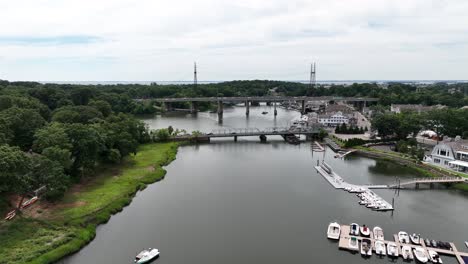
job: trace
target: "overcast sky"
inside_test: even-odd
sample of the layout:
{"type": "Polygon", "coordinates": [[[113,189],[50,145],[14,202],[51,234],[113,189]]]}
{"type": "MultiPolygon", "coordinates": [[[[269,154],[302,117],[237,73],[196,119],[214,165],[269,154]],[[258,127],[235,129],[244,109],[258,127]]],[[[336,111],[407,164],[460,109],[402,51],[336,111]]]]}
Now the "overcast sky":
{"type": "Polygon", "coordinates": [[[16,80],[111,81],[163,80],[180,81],[193,79],[193,62],[197,61],[200,80],[267,79],[290,80],[308,80],[310,62],[317,61],[317,80],[363,80],[468,79],[468,0],[309,0],[305,1],[289,0],[44,0],[0,0],[0,79],[16,80]]]}

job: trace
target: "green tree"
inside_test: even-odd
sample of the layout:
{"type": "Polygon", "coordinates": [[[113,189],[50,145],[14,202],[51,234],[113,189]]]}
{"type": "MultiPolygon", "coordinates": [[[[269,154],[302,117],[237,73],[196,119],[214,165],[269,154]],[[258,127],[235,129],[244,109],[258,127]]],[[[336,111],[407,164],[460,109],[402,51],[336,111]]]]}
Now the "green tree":
{"type": "Polygon", "coordinates": [[[101,113],[104,117],[108,117],[112,112],[112,110],[111,105],[107,102],[103,100],[92,100],[88,105],[95,108],[96,109],[101,112],[101,113]]]}
{"type": "Polygon", "coordinates": [[[399,119],[397,115],[392,113],[387,113],[383,114],[380,114],[373,118],[371,122],[372,124],[373,129],[378,131],[379,136],[380,136],[385,139],[386,138],[390,136],[393,136],[396,132],[396,128],[400,127],[399,126],[399,119]]]}
{"type": "Polygon", "coordinates": [[[45,121],[38,111],[33,109],[24,109],[16,107],[12,107],[7,109],[0,112],[0,129],[4,130],[0,132],[2,134],[7,138],[7,142],[11,145],[15,145],[19,147],[24,150],[28,150],[31,146],[33,142],[33,136],[36,130],[45,125],[45,121]]]}

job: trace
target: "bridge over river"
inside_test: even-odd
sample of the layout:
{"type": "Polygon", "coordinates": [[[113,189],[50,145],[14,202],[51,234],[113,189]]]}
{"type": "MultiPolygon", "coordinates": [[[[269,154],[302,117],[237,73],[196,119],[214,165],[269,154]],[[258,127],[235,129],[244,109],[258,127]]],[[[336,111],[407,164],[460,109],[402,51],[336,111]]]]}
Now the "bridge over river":
{"type": "Polygon", "coordinates": [[[263,129],[253,128],[232,128],[216,129],[209,133],[203,133],[196,135],[182,135],[171,138],[176,141],[182,141],[189,140],[202,141],[209,142],[211,138],[220,138],[233,137],[235,142],[240,137],[247,137],[258,136],[262,141],[266,141],[266,136],[277,135],[283,136],[283,138],[288,135],[304,135],[309,138],[316,135],[320,132],[321,126],[310,126],[306,127],[302,126],[294,127],[275,127],[263,129]]]}
{"type": "Polygon", "coordinates": [[[248,116],[250,112],[250,104],[253,102],[263,102],[272,103],[274,106],[274,115],[277,116],[276,103],[287,101],[299,102],[301,106],[301,114],[305,113],[306,102],[313,101],[338,102],[343,102],[358,103],[361,107],[370,102],[375,102],[379,100],[378,98],[356,97],[343,97],[333,96],[311,97],[303,96],[299,97],[287,96],[256,96],[252,97],[191,97],[169,98],[145,98],[135,99],[135,101],[153,101],[163,103],[165,109],[171,109],[171,103],[180,102],[190,102],[190,112],[194,113],[198,111],[197,102],[217,102],[218,106],[217,109],[218,117],[218,121],[222,123],[223,115],[223,103],[231,102],[234,103],[245,103],[246,109],[246,116],[248,116]]]}

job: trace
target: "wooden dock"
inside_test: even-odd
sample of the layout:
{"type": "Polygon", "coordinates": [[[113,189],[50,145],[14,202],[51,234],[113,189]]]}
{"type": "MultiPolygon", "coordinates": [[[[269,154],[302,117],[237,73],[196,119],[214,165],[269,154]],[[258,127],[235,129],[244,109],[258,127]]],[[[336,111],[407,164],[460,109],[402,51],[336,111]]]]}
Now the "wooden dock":
{"type": "MultiPolygon", "coordinates": [[[[442,255],[450,256],[455,257],[460,264],[466,264],[462,257],[468,257],[468,252],[462,252],[458,251],[454,243],[450,242],[452,250],[436,248],[431,247],[425,244],[423,239],[421,239],[421,245],[407,244],[400,243],[397,233],[393,235],[393,241],[386,240],[382,241],[386,246],[391,242],[396,243],[398,248],[398,257],[402,256],[401,247],[404,245],[410,246],[413,250],[416,247],[422,247],[427,250],[432,250],[442,255]]],[[[370,237],[362,237],[358,236],[350,235],[350,225],[341,225],[341,231],[339,241],[339,249],[354,251],[354,250],[349,248],[349,244],[348,244],[350,237],[356,237],[357,241],[362,241],[363,239],[367,239],[371,240],[372,249],[375,253],[375,248],[374,244],[375,240],[373,237],[373,231],[370,232],[370,237]]]]}

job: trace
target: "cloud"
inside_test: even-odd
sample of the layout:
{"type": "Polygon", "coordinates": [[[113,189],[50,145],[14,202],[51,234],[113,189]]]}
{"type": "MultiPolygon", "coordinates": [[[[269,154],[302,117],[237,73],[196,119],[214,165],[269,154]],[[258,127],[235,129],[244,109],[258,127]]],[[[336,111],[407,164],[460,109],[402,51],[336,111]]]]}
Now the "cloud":
{"type": "Polygon", "coordinates": [[[74,35],[66,35],[62,36],[0,36],[0,44],[17,45],[63,45],[84,44],[88,44],[97,42],[101,40],[100,38],[94,36],[78,35],[72,36],[74,35]]]}
{"type": "Polygon", "coordinates": [[[323,1],[311,0],[240,0],[236,1],[216,0],[133,1],[129,0],[67,0],[20,0],[12,1],[0,0],[2,15],[0,19],[0,78],[15,80],[190,80],[194,60],[199,64],[199,80],[264,79],[307,79],[309,62],[318,61],[318,79],[466,79],[465,69],[468,65],[468,15],[468,2],[464,0],[350,0],[346,1],[334,0],[323,1]]]}

